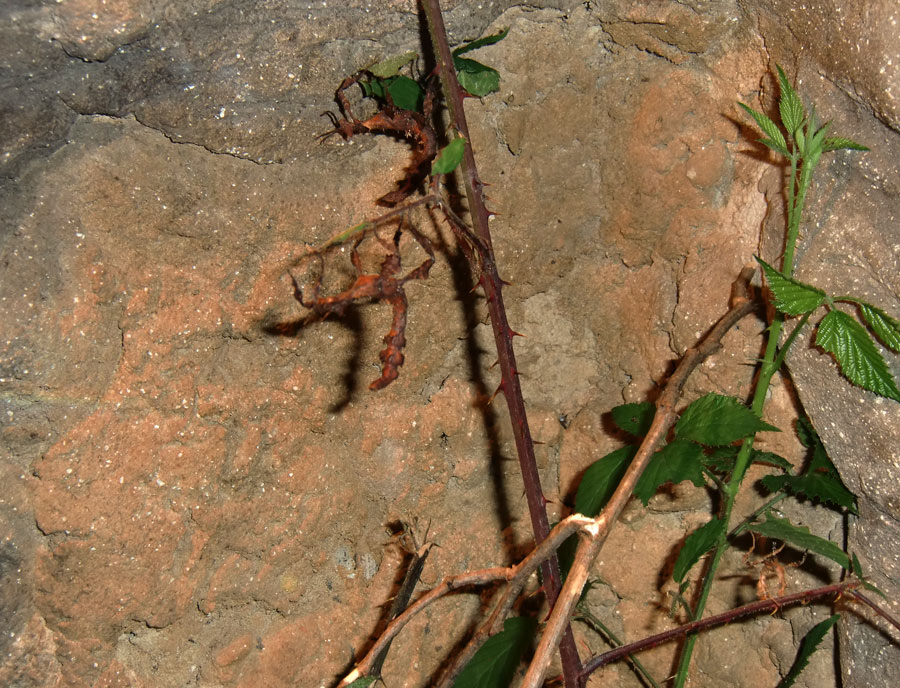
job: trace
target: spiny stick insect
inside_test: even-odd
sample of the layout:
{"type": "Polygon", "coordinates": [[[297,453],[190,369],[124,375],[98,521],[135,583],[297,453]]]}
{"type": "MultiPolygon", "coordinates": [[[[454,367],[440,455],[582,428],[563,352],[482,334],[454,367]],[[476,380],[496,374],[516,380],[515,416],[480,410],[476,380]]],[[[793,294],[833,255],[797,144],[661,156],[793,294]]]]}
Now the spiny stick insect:
{"type": "Polygon", "coordinates": [[[435,258],[432,242],[409,222],[409,212],[419,206],[439,209],[457,238],[470,264],[477,270],[487,255],[484,244],[453,211],[444,196],[442,177],[456,167],[462,155],[462,140],[459,136],[438,155],[437,136],[430,122],[436,95],[436,81],[432,78],[426,79],[421,93],[422,113],[396,105],[390,88],[371,71],[363,70],[343,80],[334,95],[344,117],[325,112],[332,119],[334,129],[320,136],[321,141],[337,133],[346,140],[358,134],[383,134],[401,137],[413,145],[413,153],[406,177],[399,182],[397,189],[379,198],[377,203],[394,209],[334,236],[302,259],[300,264],[318,263],[312,275],[302,280],[308,287],[305,293],[300,280],[292,273],[295,297],[301,305],[313,311],[307,319],[320,319],[332,314],[342,317],[349,305],[369,300],[385,301],[392,306],[393,316],[390,329],[383,339],[386,346],[380,353],[381,375],[368,386],[372,390],[381,390],[396,379],[403,363],[408,306],[404,285],[411,280],[426,280],[435,258]],[[320,296],[324,267],[324,253],[353,239],[350,255],[356,276],[349,288],[334,295],[320,296]],[[355,116],[345,92],[355,84],[360,84],[366,94],[381,94],[378,112],[362,121],[355,116]],[[410,234],[428,257],[419,265],[401,278],[402,262],[399,246],[403,232],[410,234]],[[365,273],[359,253],[360,245],[372,235],[386,252],[377,273],[365,273]],[[428,194],[414,200],[408,200],[429,176],[428,194]],[[390,240],[379,234],[379,227],[397,225],[390,240]]]}

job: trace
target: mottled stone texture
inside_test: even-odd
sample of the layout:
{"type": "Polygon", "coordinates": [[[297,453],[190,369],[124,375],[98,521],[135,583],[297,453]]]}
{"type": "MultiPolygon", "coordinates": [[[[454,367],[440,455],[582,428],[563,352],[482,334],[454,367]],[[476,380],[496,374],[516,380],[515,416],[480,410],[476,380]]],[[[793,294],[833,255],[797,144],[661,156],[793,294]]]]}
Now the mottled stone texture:
{"type": "MultiPolygon", "coordinates": [[[[301,314],[287,270],[312,245],[376,212],[372,201],[392,188],[407,161],[408,147],[389,138],[317,142],[342,77],[378,59],[421,47],[422,29],[414,1],[80,0],[49,2],[18,0],[0,6],[0,262],[0,372],[4,450],[0,462],[0,684],[15,686],[328,686],[366,645],[403,573],[405,554],[384,526],[404,520],[437,542],[422,578],[426,586],[453,572],[514,561],[530,546],[529,526],[502,398],[484,406],[497,384],[486,314],[447,232],[416,218],[442,249],[429,281],[410,284],[409,346],[401,378],[381,393],[368,393],[390,316],[385,306],[370,305],[293,333],[301,314]]],[[[467,105],[482,176],[489,184],[496,244],[517,344],[545,490],[558,517],[586,466],[619,444],[604,413],[612,406],[652,395],[677,357],[725,310],[731,281],[756,252],[777,259],[783,227],[782,172],[754,142],[736,100],[775,110],[774,65],[779,62],[836,130],[873,148],[868,154],[837,154],[824,162],[801,243],[799,276],[835,293],[854,293],[900,316],[900,209],[896,5],[889,2],[454,1],[444,3],[454,44],[508,26],[508,39],[477,54],[502,72],[502,92],[467,105]]],[[[860,505],[847,542],[899,613],[900,409],[848,385],[819,350],[801,347],[790,361],[792,381],[776,380],[767,419],[789,431],[801,399],[860,505]]],[[[630,506],[601,556],[589,608],[618,634],[631,640],[671,626],[667,579],[679,543],[713,508],[707,492],[679,486],[654,497],[649,510],[630,506]]],[[[699,642],[692,686],[772,686],[791,668],[798,639],[829,612],[813,606],[730,626],[699,642]]],[[[479,597],[459,596],[434,606],[399,637],[384,669],[390,685],[427,685],[477,617],[479,597]]],[[[844,688],[888,686],[900,672],[897,634],[855,610],[844,617],[838,644],[844,688]]],[[[727,336],[724,348],[697,373],[686,392],[748,393],[763,323],[750,318],[727,336]]],[[[753,599],[758,571],[734,550],[710,612],[753,599]]],[[[787,515],[841,544],[842,519],[827,508],[785,506],[787,515]]],[[[787,573],[791,590],[835,580],[834,566],[814,558],[787,573]]],[[[797,686],[837,686],[829,638],[797,686]]],[[[670,675],[674,648],[662,646],[642,657],[658,678],[670,675]]],[[[766,436],[766,447],[801,462],[802,454],[788,432],[766,436]]],[[[639,686],[626,666],[597,674],[592,685],[639,686]]],[[[598,637],[579,625],[579,648],[604,649],[598,637]]],[[[749,488],[738,508],[751,509],[761,497],[749,488]]],[[[337,261],[334,280],[350,274],[349,263],[337,261]]],[[[409,267],[422,256],[404,243],[409,267]]]]}

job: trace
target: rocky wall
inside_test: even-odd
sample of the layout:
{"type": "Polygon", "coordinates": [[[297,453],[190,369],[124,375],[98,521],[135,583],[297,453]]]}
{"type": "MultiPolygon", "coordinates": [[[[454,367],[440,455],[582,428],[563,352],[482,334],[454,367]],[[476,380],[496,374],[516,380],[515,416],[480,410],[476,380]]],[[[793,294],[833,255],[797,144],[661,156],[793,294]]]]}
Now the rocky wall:
{"type": "MultiPolygon", "coordinates": [[[[390,316],[386,305],[371,305],[302,329],[288,271],[308,247],[376,212],[373,202],[400,178],[410,150],[390,138],[316,139],[329,128],[335,86],[348,74],[383,57],[421,48],[423,28],[413,0],[324,2],[219,0],[17,0],[0,6],[0,193],[3,202],[0,367],[4,453],[0,458],[0,613],[10,631],[0,638],[0,684],[19,686],[328,686],[366,645],[403,571],[404,552],[393,532],[400,521],[436,541],[422,584],[470,568],[510,563],[530,547],[529,525],[502,398],[486,404],[497,383],[485,310],[448,232],[418,218],[437,241],[439,258],[428,281],[410,283],[409,346],[400,378],[381,393],[368,392],[390,316]]],[[[561,516],[584,468],[618,444],[603,415],[610,407],[652,395],[676,358],[726,309],[730,282],[755,253],[776,257],[782,223],[781,171],[762,153],[735,102],[775,104],[774,64],[780,63],[833,129],[873,148],[869,154],[838,154],[824,163],[800,249],[800,276],[834,292],[853,292],[900,314],[897,17],[891,2],[615,2],[457,0],[444,3],[454,44],[509,26],[509,37],[477,54],[502,73],[501,93],[466,103],[482,177],[489,183],[494,235],[516,340],[542,476],[554,516],[561,516]]],[[[791,357],[791,379],[774,385],[769,421],[790,430],[800,397],[849,487],[860,496],[860,518],[845,523],[832,511],[800,505],[788,515],[856,552],[897,615],[899,406],[850,387],[823,353],[809,347],[791,357]]],[[[629,508],[598,563],[590,608],[624,638],[635,639],[669,627],[666,566],[685,534],[709,517],[709,494],[679,487],[654,497],[650,510],[629,508]]],[[[729,626],[699,642],[692,686],[772,686],[792,666],[798,639],[829,610],[811,607],[729,626]]],[[[897,633],[852,612],[843,618],[836,651],[829,638],[802,678],[805,686],[887,686],[900,669],[897,633]]],[[[475,620],[483,599],[461,595],[434,606],[398,639],[384,669],[392,685],[426,686],[475,620]]],[[[747,393],[764,324],[748,318],[695,377],[688,392],[747,393]]],[[[757,571],[735,551],[710,613],[754,599],[757,571]]],[[[834,580],[834,570],[814,559],[788,573],[791,590],[834,580]]],[[[672,673],[673,647],[662,647],[642,658],[659,678],[672,673]]],[[[591,685],[640,685],[624,665],[597,675],[591,685]]],[[[799,462],[803,455],[788,433],[766,437],[767,446],[799,462]]],[[[604,643],[578,626],[579,649],[600,651],[604,643]]],[[[410,268],[422,256],[404,245],[410,268]]]]}

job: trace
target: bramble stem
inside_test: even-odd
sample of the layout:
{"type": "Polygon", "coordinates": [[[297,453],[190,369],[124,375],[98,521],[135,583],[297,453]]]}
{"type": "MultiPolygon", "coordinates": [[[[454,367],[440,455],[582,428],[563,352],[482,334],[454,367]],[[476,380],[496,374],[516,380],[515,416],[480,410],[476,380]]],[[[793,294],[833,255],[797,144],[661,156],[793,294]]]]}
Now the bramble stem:
{"type": "Polygon", "coordinates": [[[799,603],[807,604],[813,601],[833,596],[839,597],[846,592],[858,600],[861,596],[853,589],[860,585],[859,580],[853,580],[779,597],[759,601],[709,617],[701,621],[694,621],[630,644],[619,647],[590,659],[585,666],[585,673],[588,674],[606,665],[632,654],[658,646],[676,638],[687,635],[688,639],[697,637],[697,634],[712,627],[725,624],[740,618],[765,611],[777,611],[786,606],[799,603]]]}
{"type": "MultiPolygon", "coordinates": [[[[496,345],[501,376],[500,389],[505,397],[511,422],[535,540],[538,544],[546,538],[550,530],[541,483],[517,370],[512,340],[513,332],[509,325],[502,295],[502,283],[495,263],[489,226],[489,212],[484,204],[483,185],[478,175],[463,105],[462,90],[458,83],[441,11],[439,0],[422,0],[444,94],[452,124],[466,140],[461,170],[472,223],[476,235],[485,246],[480,281],[486,297],[496,345]]],[[[581,663],[571,630],[567,628],[560,649],[567,688],[581,688],[577,677],[581,670],[581,663]]],[[[561,587],[561,576],[557,557],[553,556],[544,562],[541,569],[548,601],[551,607],[555,604],[561,587]]]]}

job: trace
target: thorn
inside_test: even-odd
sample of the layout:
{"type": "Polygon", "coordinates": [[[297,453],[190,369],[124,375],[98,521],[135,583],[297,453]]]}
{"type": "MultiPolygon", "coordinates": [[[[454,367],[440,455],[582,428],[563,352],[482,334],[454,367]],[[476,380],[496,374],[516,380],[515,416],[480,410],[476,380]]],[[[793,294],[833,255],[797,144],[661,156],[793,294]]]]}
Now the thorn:
{"type": "Polygon", "coordinates": [[[498,278],[502,286],[513,286],[514,284],[515,283],[511,282],[505,280],[501,278],[498,278]]]}
{"type": "Polygon", "coordinates": [[[503,213],[498,212],[490,210],[487,210],[487,215],[490,217],[503,215],[503,213]]]}
{"type": "Polygon", "coordinates": [[[503,391],[503,383],[500,383],[494,392],[489,399],[486,405],[488,405],[488,406],[492,404],[494,400],[501,391],[503,391]]]}
{"type": "Polygon", "coordinates": [[[497,359],[490,365],[488,369],[492,369],[498,365],[499,361],[499,359],[497,359]]]}
{"type": "Polygon", "coordinates": [[[527,338],[527,336],[523,334],[513,330],[511,328],[507,328],[509,332],[509,336],[514,337],[518,336],[519,337],[527,338]]]}

